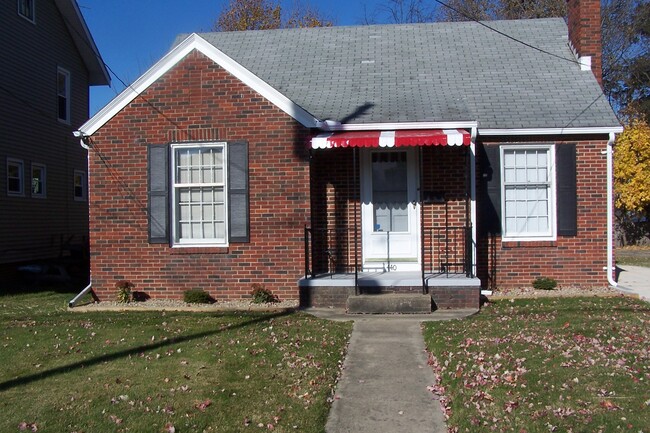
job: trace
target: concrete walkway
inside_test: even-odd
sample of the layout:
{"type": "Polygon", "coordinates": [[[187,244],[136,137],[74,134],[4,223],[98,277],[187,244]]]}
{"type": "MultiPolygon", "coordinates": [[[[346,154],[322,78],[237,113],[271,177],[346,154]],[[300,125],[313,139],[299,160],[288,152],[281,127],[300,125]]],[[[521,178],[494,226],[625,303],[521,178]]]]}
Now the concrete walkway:
{"type": "Polygon", "coordinates": [[[617,267],[618,269],[618,285],[617,290],[627,294],[634,294],[638,295],[640,299],[650,302],[650,268],[646,267],[623,265],[621,265],[617,267]]]}
{"type": "Polygon", "coordinates": [[[307,310],[316,316],[333,320],[354,320],[353,330],[343,368],[343,373],[336,390],[335,397],[326,426],[326,433],[387,433],[398,432],[421,433],[443,433],[447,431],[440,404],[426,388],[436,381],[432,369],[427,363],[424,340],[421,331],[421,323],[425,321],[461,318],[473,314],[475,310],[446,311],[423,315],[346,315],[339,310],[314,310],[307,310]]]}

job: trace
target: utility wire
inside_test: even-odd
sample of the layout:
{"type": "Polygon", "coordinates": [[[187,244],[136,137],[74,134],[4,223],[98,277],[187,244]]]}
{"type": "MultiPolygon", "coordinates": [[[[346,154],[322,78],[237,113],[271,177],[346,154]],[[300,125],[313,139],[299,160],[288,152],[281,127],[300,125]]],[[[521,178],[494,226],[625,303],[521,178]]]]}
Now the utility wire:
{"type": "Polygon", "coordinates": [[[488,25],[484,22],[477,19],[447,4],[440,0],[433,0],[437,3],[476,23],[500,35],[513,41],[540,52],[551,56],[571,63],[580,65],[580,62],[574,59],[570,59],[550,52],[530,44],[500,31],[493,27],[488,25]]]}
{"type": "Polygon", "coordinates": [[[120,187],[126,194],[126,198],[134,201],[137,205],[140,211],[147,215],[149,214],[148,207],[138,199],[136,194],[131,187],[131,186],[126,183],[118,171],[111,165],[109,160],[99,148],[99,146],[89,136],[87,146],[96,153],[102,163],[106,168],[113,179],[118,183],[120,187]]]}

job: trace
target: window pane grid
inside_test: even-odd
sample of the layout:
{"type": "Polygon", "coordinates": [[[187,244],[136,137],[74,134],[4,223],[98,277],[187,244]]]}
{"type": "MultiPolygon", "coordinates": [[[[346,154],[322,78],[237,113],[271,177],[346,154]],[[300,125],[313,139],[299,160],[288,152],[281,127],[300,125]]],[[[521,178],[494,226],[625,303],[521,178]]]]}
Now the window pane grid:
{"type": "Polygon", "coordinates": [[[31,188],[31,192],[33,197],[45,197],[46,188],[45,184],[46,180],[46,174],[45,166],[37,164],[33,164],[32,167],[31,188]]]}
{"type": "Polygon", "coordinates": [[[224,146],[202,146],[200,147],[177,147],[174,151],[175,228],[176,226],[175,241],[181,243],[226,243],[226,231],[227,226],[224,175],[224,146]]]}
{"type": "Polygon", "coordinates": [[[506,236],[547,236],[551,234],[551,215],[552,211],[550,197],[551,186],[550,165],[550,148],[540,148],[538,149],[505,149],[503,153],[504,199],[504,228],[506,236]]]}
{"type": "Polygon", "coordinates": [[[7,166],[7,190],[9,194],[13,194],[22,195],[24,191],[23,190],[23,165],[22,161],[8,161],[7,166]]]}
{"type": "Polygon", "coordinates": [[[223,148],[189,148],[177,149],[176,180],[176,185],[202,185],[209,184],[217,186],[223,184],[223,148]]]}
{"type": "Polygon", "coordinates": [[[179,211],[177,222],[179,231],[178,235],[180,239],[225,239],[225,204],[223,187],[181,187],[177,189],[177,207],[179,211]]]}
{"type": "Polygon", "coordinates": [[[374,217],[374,231],[408,232],[408,202],[407,167],[406,152],[378,152],[372,154],[372,197],[374,217]]]}

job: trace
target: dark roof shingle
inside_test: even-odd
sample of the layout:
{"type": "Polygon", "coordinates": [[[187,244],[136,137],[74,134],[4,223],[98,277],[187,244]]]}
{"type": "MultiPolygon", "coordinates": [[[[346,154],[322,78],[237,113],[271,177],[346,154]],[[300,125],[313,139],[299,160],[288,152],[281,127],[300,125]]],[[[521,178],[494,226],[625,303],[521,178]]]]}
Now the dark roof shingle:
{"type": "Polygon", "coordinates": [[[560,57],[554,57],[507,38],[474,22],[364,26],[215,33],[200,34],[203,38],[317,118],[338,120],[344,123],[365,123],[478,121],[479,128],[546,128],[619,126],[618,122],[591,71],[581,71],[568,45],[567,28],[563,19],[492,21],[489,25],[508,35],[560,57]]]}

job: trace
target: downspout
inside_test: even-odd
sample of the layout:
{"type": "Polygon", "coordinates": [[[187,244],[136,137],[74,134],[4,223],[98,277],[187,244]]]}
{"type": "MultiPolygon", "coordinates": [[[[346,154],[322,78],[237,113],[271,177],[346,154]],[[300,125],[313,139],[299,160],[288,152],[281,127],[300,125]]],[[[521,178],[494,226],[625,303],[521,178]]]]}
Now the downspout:
{"type": "MultiPolygon", "coordinates": [[[[74,131],[73,134],[76,137],[80,139],[80,143],[81,147],[87,150],[87,172],[89,175],[90,163],[90,145],[85,142],[89,138],[80,131],[74,131]]],[[[68,303],[68,308],[73,308],[79,300],[82,297],[90,291],[92,287],[92,276],[90,276],[88,285],[68,303]]]]}
{"type": "Polygon", "coordinates": [[[470,216],[470,220],[472,227],[472,276],[476,278],[477,272],[477,225],[476,188],[476,148],[477,128],[472,126],[471,131],[470,154],[470,216]]]}
{"type": "Polygon", "coordinates": [[[613,276],[614,271],[613,242],[614,197],[613,190],[613,148],[615,140],[615,133],[610,132],[606,150],[607,162],[607,264],[606,269],[608,282],[611,286],[616,288],[618,285],[613,276]]]}

